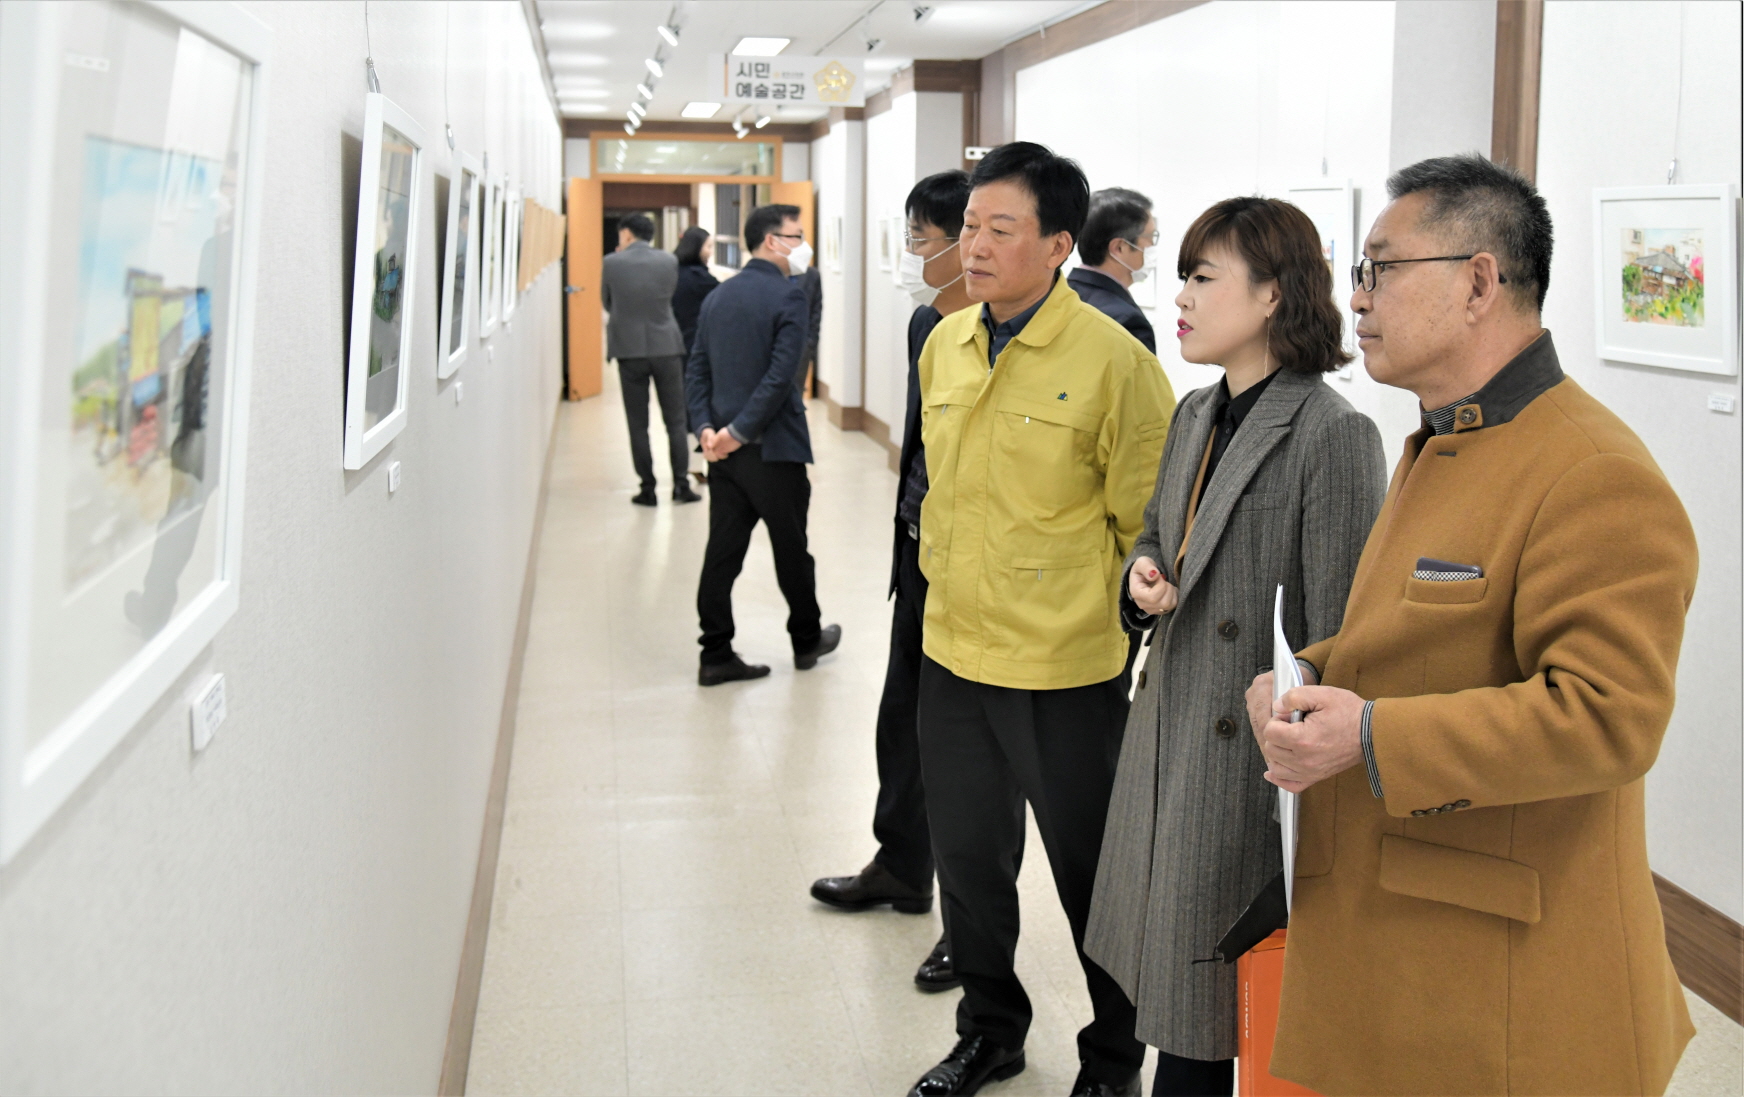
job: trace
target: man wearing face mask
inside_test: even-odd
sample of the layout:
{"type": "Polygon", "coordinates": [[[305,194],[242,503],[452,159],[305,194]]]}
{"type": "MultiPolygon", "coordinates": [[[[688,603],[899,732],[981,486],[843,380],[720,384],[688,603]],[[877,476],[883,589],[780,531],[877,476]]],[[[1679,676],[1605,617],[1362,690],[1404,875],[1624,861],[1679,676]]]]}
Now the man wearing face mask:
{"type": "MultiPolygon", "coordinates": [[[[919,181],[906,199],[907,242],[899,264],[902,285],[917,305],[908,328],[908,403],[899,464],[892,571],[889,590],[895,601],[886,679],[878,713],[875,748],[880,783],[872,829],[880,847],[872,861],[856,875],[818,879],[811,887],[813,897],[836,908],[857,911],[888,905],[903,913],[921,914],[932,910],[934,859],[922,785],[916,725],[927,583],[918,561],[920,509],[929,485],[920,437],[921,403],[918,363],[928,338],[943,316],[970,306],[957,244],[969,193],[969,175],[958,170],[938,173],[919,181]]],[[[917,987],[930,993],[961,986],[951,962],[947,941],[943,935],[913,977],[917,987]]]]}
{"type": "Polygon", "coordinates": [[[797,669],[808,670],[840,644],[840,625],[823,626],[815,595],[815,566],[806,544],[810,486],[805,467],[812,456],[803,402],[796,384],[808,332],[806,295],[789,277],[804,270],[812,258],[794,205],[769,205],[753,210],[746,222],[743,239],[752,256],[740,273],[705,298],[686,371],[686,392],[691,426],[710,464],[710,531],[696,599],[701,626],[699,684],[707,686],[768,675],[769,666],[746,664],[733,650],[734,625],[730,595],[758,520],[764,522],[769,532],[778,582],[790,609],[787,625],[797,669]]]}
{"type": "Polygon", "coordinates": [[[1118,322],[1152,353],[1156,351],[1154,329],[1128,291],[1133,284],[1147,280],[1155,270],[1158,232],[1151,201],[1141,193],[1121,188],[1109,188],[1094,193],[1078,249],[1083,264],[1069,273],[1068,282],[1084,301],[1118,322]]]}

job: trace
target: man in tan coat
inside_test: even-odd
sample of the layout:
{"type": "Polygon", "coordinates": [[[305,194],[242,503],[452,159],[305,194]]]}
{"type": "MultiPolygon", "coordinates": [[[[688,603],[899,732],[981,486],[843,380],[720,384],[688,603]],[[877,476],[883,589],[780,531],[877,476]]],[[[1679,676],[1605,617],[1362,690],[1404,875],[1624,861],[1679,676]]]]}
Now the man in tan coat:
{"type": "Polygon", "coordinates": [[[1396,173],[1353,278],[1357,329],[1370,375],[1419,396],[1425,425],[1409,439],[1356,573],[1341,631],[1300,654],[1307,685],[1272,705],[1270,674],[1256,681],[1248,702],[1273,783],[1305,794],[1273,1073],[1326,1094],[1662,1094],[1692,1029],[1667,945],[1645,849],[1643,787],[1673,709],[1676,660],[1697,570],[1693,531],[1678,498],[1635,433],[1563,374],[1539,313],[1549,276],[1552,228],[1543,201],[1525,179],[1473,155],[1425,161],[1396,173]]]}

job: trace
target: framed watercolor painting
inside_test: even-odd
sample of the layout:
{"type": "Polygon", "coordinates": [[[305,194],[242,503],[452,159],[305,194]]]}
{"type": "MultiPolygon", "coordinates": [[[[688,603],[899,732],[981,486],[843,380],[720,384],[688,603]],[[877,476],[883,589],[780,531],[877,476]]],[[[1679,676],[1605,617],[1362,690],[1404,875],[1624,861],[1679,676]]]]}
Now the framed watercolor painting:
{"type": "Polygon", "coordinates": [[[1610,188],[1594,190],[1595,279],[1597,343],[1600,357],[1608,361],[1730,376],[1738,374],[1738,197],[1735,185],[1727,184],[1610,188]]]}
{"type": "Polygon", "coordinates": [[[450,183],[438,338],[438,377],[444,379],[454,374],[464,362],[473,339],[475,300],[477,292],[477,249],[472,246],[473,228],[477,213],[480,171],[478,161],[464,153],[457,153],[455,159],[456,170],[450,183]]]}
{"type": "Polygon", "coordinates": [[[366,95],[361,177],[355,250],[345,418],[344,468],[361,469],[404,428],[419,256],[425,141],[421,127],[405,112],[380,93],[366,95]]]}
{"type": "Polygon", "coordinates": [[[0,345],[0,610],[0,861],[12,857],[190,667],[237,608],[271,31],[234,4],[76,2],[0,5],[0,85],[11,90],[0,118],[0,154],[14,169],[0,210],[0,345]]]}
{"type": "Polygon", "coordinates": [[[518,191],[513,188],[505,187],[501,201],[500,233],[501,239],[500,275],[502,300],[502,319],[506,324],[514,314],[518,301],[518,254],[521,218],[521,203],[518,191]]]}
{"type": "MultiPolygon", "coordinates": [[[[1288,189],[1284,198],[1304,211],[1313,223],[1320,239],[1322,254],[1330,268],[1334,299],[1339,302],[1343,321],[1343,344],[1346,351],[1354,355],[1357,351],[1354,316],[1348,309],[1350,268],[1356,261],[1356,193],[1351,179],[1319,179],[1288,189]]],[[[1341,377],[1350,377],[1349,366],[1337,371],[1341,377]]]]}
{"type": "Polygon", "coordinates": [[[501,234],[500,229],[501,185],[498,179],[487,177],[482,182],[481,192],[480,251],[481,273],[479,319],[481,337],[492,335],[498,324],[501,306],[501,234]]]}

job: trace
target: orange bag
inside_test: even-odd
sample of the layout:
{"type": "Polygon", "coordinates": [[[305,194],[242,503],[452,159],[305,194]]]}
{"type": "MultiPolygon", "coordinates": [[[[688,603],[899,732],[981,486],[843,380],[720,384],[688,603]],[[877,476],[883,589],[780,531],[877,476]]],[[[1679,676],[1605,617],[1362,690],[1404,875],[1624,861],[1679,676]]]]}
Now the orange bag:
{"type": "Polygon", "coordinates": [[[1277,1029],[1287,930],[1279,929],[1237,959],[1240,1015],[1238,1094],[1242,1097],[1319,1097],[1314,1092],[1294,1083],[1274,1077],[1268,1070],[1277,1029]]]}

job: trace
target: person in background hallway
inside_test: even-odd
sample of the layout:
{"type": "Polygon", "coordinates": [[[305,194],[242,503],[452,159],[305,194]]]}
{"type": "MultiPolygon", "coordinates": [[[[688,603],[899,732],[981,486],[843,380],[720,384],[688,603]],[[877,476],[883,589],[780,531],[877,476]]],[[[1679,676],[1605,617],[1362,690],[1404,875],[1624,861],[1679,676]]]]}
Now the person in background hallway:
{"type": "MultiPolygon", "coordinates": [[[[873,859],[855,876],[820,878],[811,887],[812,897],[835,907],[858,911],[886,904],[904,913],[924,913],[932,909],[934,860],[922,781],[916,723],[927,585],[918,562],[920,509],[927,490],[926,468],[921,443],[921,400],[918,366],[923,347],[943,316],[970,306],[957,244],[969,191],[969,174],[956,169],[932,175],[918,182],[906,199],[907,239],[900,265],[904,286],[916,303],[908,328],[909,373],[906,418],[899,457],[890,594],[895,600],[886,676],[877,718],[875,748],[880,785],[871,829],[880,846],[873,859]]],[[[942,937],[914,975],[915,985],[928,992],[953,989],[961,984],[951,964],[946,935],[942,937]]]]}
{"type": "Polygon", "coordinates": [[[803,402],[795,383],[806,335],[805,296],[789,276],[807,266],[812,252],[799,228],[797,207],[772,204],[753,210],[745,223],[745,244],[752,257],[742,270],[704,301],[685,377],[690,419],[710,464],[709,535],[697,595],[702,647],[699,683],[706,686],[768,675],[768,666],[745,664],[735,652],[731,594],[757,521],[763,521],[769,533],[778,583],[790,609],[787,625],[797,670],[808,670],[840,643],[840,625],[822,627],[806,530],[810,486],[805,465],[813,460],[803,402]]]}
{"type": "Polygon", "coordinates": [[[1386,466],[1376,425],[1320,379],[1352,357],[1343,348],[1343,322],[1315,226],[1299,208],[1277,199],[1241,197],[1218,203],[1195,220],[1180,244],[1177,336],[1184,361],[1222,366],[1225,378],[1185,397],[1174,418],[1142,532],[1124,567],[1123,613],[1132,627],[1160,629],[1137,685],[1105,831],[1085,951],[1118,981],[1137,1008],[1137,1035],[1160,1050],[1152,1095],[1230,1094],[1238,1031],[1236,968],[1226,963],[1199,964],[1282,868],[1275,788],[1263,780],[1264,759],[1239,723],[1245,688],[1259,668],[1270,665],[1275,592],[1283,584],[1286,635],[1313,642],[1337,632],[1359,556],[1381,503],[1386,466]]]}
{"type": "Polygon", "coordinates": [[[1157,352],[1153,327],[1129,292],[1131,285],[1155,275],[1158,233],[1150,199],[1137,192],[1121,188],[1110,188],[1095,192],[1077,249],[1083,264],[1070,272],[1068,282],[1084,301],[1116,320],[1152,353],[1157,352]]]}
{"type": "Polygon", "coordinates": [[[713,256],[713,236],[701,227],[693,226],[685,230],[674,252],[678,265],[678,277],[671,299],[672,312],[682,334],[684,350],[687,357],[693,345],[697,324],[703,301],[720,283],[708,268],[713,256]]]}
{"type": "Polygon", "coordinates": [[[686,481],[690,453],[686,433],[684,378],[684,340],[670,304],[678,278],[678,263],[673,256],[649,245],[655,231],[651,218],[637,212],[620,222],[618,250],[603,259],[601,302],[610,315],[607,335],[609,356],[617,360],[634,466],[641,483],[633,504],[656,507],[658,501],[655,471],[648,435],[649,383],[653,381],[667,434],[674,501],[682,504],[701,500],[686,481]]]}
{"type": "Polygon", "coordinates": [[[821,327],[822,305],[821,275],[815,265],[808,265],[803,272],[790,276],[792,280],[801,285],[807,300],[807,340],[803,359],[796,381],[804,397],[812,395],[806,381],[815,369],[821,327]]]}
{"type": "Polygon", "coordinates": [[[1121,670],[1129,652],[1118,609],[1120,563],[1138,536],[1175,401],[1157,360],[1115,322],[1083,302],[1058,273],[1087,217],[1089,189],[1080,167],[1039,145],[1018,141],[992,150],[975,168],[959,246],[971,300],[983,303],[942,319],[921,355],[922,435],[929,486],[920,510],[920,567],[928,582],[918,720],[923,781],[953,964],[963,983],[955,1048],[915,1084],[913,1095],[966,1094],[1021,1071],[1032,1007],[1012,965],[1018,934],[1017,863],[1025,828],[1025,801],[1031,806],[1088,984],[1095,1019],[1077,1035],[1082,1067],[1074,1094],[1137,1094],[1144,1047],[1133,1035],[1134,1011],[1117,984],[1080,950],[1128,704],[1121,670]]]}
{"type": "Polygon", "coordinates": [[[1544,200],[1524,177],[1474,154],[1423,161],[1396,172],[1353,275],[1357,332],[1370,376],[1418,396],[1424,426],[1410,436],[1357,571],[1340,631],[1299,653],[1308,682],[1272,704],[1270,674],[1256,680],[1247,701],[1273,784],[1304,793],[1281,1008],[1270,1072],[1327,1094],[1662,1094],[1694,1029],[1670,958],[1644,836],[1644,782],[1672,713],[1679,646],[1698,571],[1694,532],[1676,493],[1634,432],[1563,373],[1540,314],[1551,271],[1552,227],[1544,200]],[[1301,724],[1276,716],[1301,710],[1301,724]]]}

